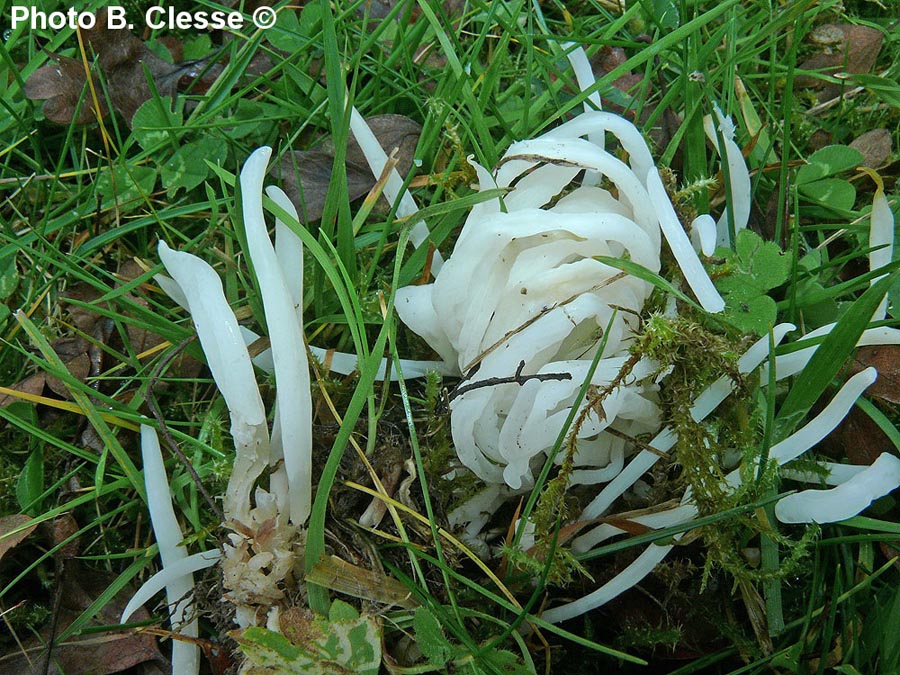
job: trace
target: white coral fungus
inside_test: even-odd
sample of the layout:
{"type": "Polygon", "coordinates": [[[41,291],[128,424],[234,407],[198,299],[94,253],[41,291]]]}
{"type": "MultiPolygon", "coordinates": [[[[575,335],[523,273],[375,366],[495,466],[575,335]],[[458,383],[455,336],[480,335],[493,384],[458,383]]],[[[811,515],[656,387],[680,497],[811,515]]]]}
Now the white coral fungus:
{"type": "MultiPolygon", "coordinates": [[[[513,144],[492,173],[474,163],[480,189],[507,188],[505,197],[476,205],[466,220],[453,251],[430,285],[403,288],[397,293],[397,311],[403,321],[473,385],[521,374],[521,381],[469,389],[450,404],[453,438],[460,460],[488,484],[486,488],[450,516],[472,538],[486,525],[491,511],[516,490],[528,486],[560,432],[600,345],[606,342],[591,384],[609,385],[627,358],[634,328],[653,286],[649,282],[602,263],[598,256],[625,258],[655,273],[659,270],[661,231],[697,300],[707,311],[718,312],[725,306],[694,251],[710,254],[716,243],[727,246],[748,221],[751,200],[749,174],[734,136],[734,123],[716,108],[717,126],[710,117],[704,126],[728,167],[730,200],[717,224],[705,213],[692,222],[693,247],[681,225],[640,132],[622,117],[589,109],[600,105],[593,92],[585,103],[586,112],[538,138],[513,144]],[[627,164],[603,149],[606,132],[615,136],[628,156],[627,164]],[[532,376],[556,374],[572,379],[544,379],[532,376]]],[[[580,516],[582,522],[602,516],[625,491],[629,490],[678,439],[673,429],[662,429],[646,449],[634,453],[612,429],[632,435],[660,429],[660,416],[655,401],[657,365],[644,360],[602,401],[603,414],[591,413],[579,431],[573,481],[606,485],[580,516]]],[[[893,465],[876,481],[871,470],[830,469],[830,483],[846,483],[830,493],[811,498],[802,493],[778,511],[798,520],[823,522],[855,515],[873,499],[896,487],[900,480],[893,465]],[[831,507],[846,495],[841,510],[831,507]]],[[[866,370],[848,381],[821,415],[773,448],[770,458],[781,465],[803,454],[841,421],[875,375],[866,370]]],[[[631,565],[587,597],[543,612],[546,621],[561,622],[601,605],[641,581],[673,546],[651,544],[631,565]]],[[[888,264],[893,220],[882,190],[878,189],[872,215],[872,270],[888,264]]],[[[733,391],[735,384],[724,375],[697,398],[690,414],[700,422],[733,391]]],[[[678,507],[646,517],[656,528],[688,523],[698,515],[689,489],[678,507]]],[[[775,359],[777,381],[803,370],[818,347],[814,345],[775,359]]],[[[769,337],[755,343],[738,362],[740,372],[753,372],[769,357],[769,337]]],[[[587,551],[622,530],[602,524],[573,541],[573,551],[587,551]]],[[[858,344],[898,343],[900,332],[885,328],[866,329],[858,344]]],[[[569,54],[582,88],[592,87],[583,52],[569,54]]],[[[775,345],[794,327],[784,323],[773,330],[775,345]]],[[[727,477],[733,486],[742,480],[737,470],[727,477]]],[[[834,326],[825,326],[808,337],[827,334],[834,326]]],[[[882,319],[887,305],[883,303],[872,319],[882,319]]],[[[386,197],[396,201],[401,195],[386,189],[386,197]]]]}
{"type": "MultiPolygon", "coordinates": [[[[451,421],[455,446],[462,462],[488,483],[503,481],[515,489],[532,483],[534,466],[552,448],[604,337],[605,347],[591,384],[607,386],[623,367],[642,308],[653,289],[653,283],[596,260],[600,257],[625,258],[656,274],[660,268],[661,234],[665,236],[700,302],[713,312],[724,307],[676,216],[648,148],[637,129],[621,117],[607,112],[588,112],[536,139],[512,144],[493,174],[477,166],[481,189],[508,188],[504,198],[478,204],[469,215],[451,255],[431,285],[402,288],[396,297],[399,317],[474,383],[513,374],[524,360],[521,376],[563,374],[570,379],[528,379],[524,382],[471,389],[453,401],[451,421]],[[627,164],[584,137],[614,135],[630,155],[627,164]],[[586,168],[608,180],[614,190],[576,184],[575,178],[586,168]]],[[[657,430],[659,421],[652,378],[658,365],[645,360],[635,367],[632,377],[603,400],[603,415],[591,413],[580,429],[574,480],[591,484],[614,477],[622,463],[625,441],[604,431],[609,427],[632,436],[657,430]]]]}

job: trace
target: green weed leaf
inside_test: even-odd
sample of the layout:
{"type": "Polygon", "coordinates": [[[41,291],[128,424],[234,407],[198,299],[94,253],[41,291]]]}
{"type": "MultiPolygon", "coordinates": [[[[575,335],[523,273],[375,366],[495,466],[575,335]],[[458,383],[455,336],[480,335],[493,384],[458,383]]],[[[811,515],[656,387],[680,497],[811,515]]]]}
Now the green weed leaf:
{"type": "Polygon", "coordinates": [[[533,671],[522,663],[516,654],[507,650],[497,649],[484,654],[479,661],[479,665],[482,672],[497,673],[501,673],[511,675],[533,675],[533,671]]]}
{"type": "Polygon", "coordinates": [[[96,183],[96,192],[101,195],[103,208],[108,208],[116,203],[122,213],[132,210],[143,203],[144,197],[152,192],[159,172],[155,168],[144,166],[130,166],[116,165],[111,173],[107,167],[100,174],[96,183]]]}
{"type": "Polygon", "coordinates": [[[38,447],[31,453],[26,462],[16,484],[16,496],[20,509],[28,515],[36,516],[40,515],[40,505],[38,501],[44,489],[44,470],[43,447],[38,447]]]}
{"type": "Polygon", "coordinates": [[[227,145],[214,137],[206,136],[198,140],[188,143],[180,147],[162,167],[161,174],[163,184],[170,195],[174,195],[180,188],[191,190],[205,180],[209,174],[209,168],[206,161],[220,165],[224,163],[227,152],[227,145]]]}
{"type": "Polygon", "coordinates": [[[173,111],[171,96],[148,100],[142,104],[135,113],[132,122],[133,129],[132,134],[143,149],[148,150],[168,140],[174,141],[174,132],[181,129],[183,122],[183,117],[181,111],[173,111]]]}
{"type": "Polygon", "coordinates": [[[381,664],[381,627],[376,618],[370,615],[360,616],[352,606],[337,599],[331,606],[328,619],[317,616],[313,617],[303,629],[295,632],[296,637],[294,643],[284,635],[263,628],[253,627],[233,634],[247,660],[250,667],[244,671],[255,675],[283,673],[307,673],[315,675],[334,675],[348,673],[356,675],[377,675],[381,664]]]}
{"type": "Polygon", "coordinates": [[[722,316],[741,332],[759,335],[765,335],[775,323],[777,316],[777,306],[773,299],[757,290],[747,286],[739,286],[730,292],[723,295],[727,304],[722,316]]]}
{"type": "Polygon", "coordinates": [[[853,208],[856,198],[856,191],[853,185],[846,180],[837,178],[827,178],[804,184],[799,187],[800,194],[811,201],[832,209],[842,211],[848,211],[853,208]]]}
{"type": "Polygon", "coordinates": [[[667,31],[673,30],[679,27],[680,23],[678,4],[673,0],[644,0],[642,4],[652,23],[656,24],[661,29],[667,31]]]}
{"type": "Polygon", "coordinates": [[[416,637],[416,643],[431,665],[445,665],[450,658],[452,653],[452,646],[443,633],[439,621],[428,609],[421,607],[416,610],[413,623],[416,637]]]}
{"type": "Polygon", "coordinates": [[[806,184],[853,169],[863,161],[864,157],[859,151],[849,147],[840,145],[830,145],[815,152],[807,159],[808,163],[798,170],[795,182],[798,186],[806,184]]]}
{"type": "Polygon", "coordinates": [[[0,299],[5,299],[9,298],[18,286],[19,276],[16,264],[16,255],[13,253],[0,260],[0,299]]]}
{"type": "Polygon", "coordinates": [[[767,292],[783,284],[789,276],[791,265],[790,257],[784,254],[774,242],[765,241],[754,232],[744,229],[738,233],[735,250],[719,249],[716,253],[727,261],[721,268],[723,274],[716,283],[726,302],[724,318],[742,332],[763,335],[774,325],[777,317],[777,306],[773,299],[768,296],[767,292]]]}
{"type": "Polygon", "coordinates": [[[775,242],[764,241],[760,236],[748,229],[744,229],[738,233],[735,253],[731,256],[727,256],[732,264],[734,273],[741,278],[741,284],[748,284],[761,291],[767,291],[784,283],[789,276],[791,264],[789,256],[785,255],[775,242]]]}

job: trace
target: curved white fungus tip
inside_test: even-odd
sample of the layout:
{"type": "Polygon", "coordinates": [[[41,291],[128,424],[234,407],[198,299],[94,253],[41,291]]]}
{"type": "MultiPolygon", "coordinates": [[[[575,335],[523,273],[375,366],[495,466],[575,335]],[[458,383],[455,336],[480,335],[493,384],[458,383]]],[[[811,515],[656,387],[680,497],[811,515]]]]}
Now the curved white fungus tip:
{"type": "MultiPolygon", "coordinates": [[[[894,217],[889,205],[882,186],[879,182],[873,201],[870,219],[869,256],[870,272],[883,268],[891,262],[893,254],[894,230],[894,217]]],[[[873,317],[873,322],[885,319],[888,301],[886,296],[880,304],[873,317]]],[[[878,277],[871,280],[870,285],[875,283],[882,277],[878,277]]]]}
{"type": "Polygon", "coordinates": [[[265,411],[255,381],[249,355],[243,341],[237,320],[227,302],[219,276],[206,262],[191,254],[170,249],[165,241],[160,240],[158,248],[160,258],[180,290],[190,309],[199,338],[214,378],[231,411],[236,412],[249,424],[260,424],[265,422],[265,411]],[[252,382],[252,390],[247,389],[252,382]]]}
{"type": "Polygon", "coordinates": [[[162,274],[155,274],[154,279],[167,296],[186,311],[190,312],[188,301],[186,296],[177,283],[171,278],[162,274]]]}
{"type": "MultiPolygon", "coordinates": [[[[302,327],[302,313],[304,266],[303,247],[301,238],[284,222],[280,218],[276,218],[276,229],[275,252],[285,281],[297,310],[298,321],[302,327]]],[[[275,186],[268,186],[265,191],[271,200],[289,214],[293,220],[298,221],[298,214],[293,204],[284,191],[275,186]]]]}
{"type": "Polygon", "coordinates": [[[663,184],[657,168],[653,167],[649,171],[646,181],[647,188],[659,220],[660,227],[683,273],[688,284],[694,292],[701,305],[706,311],[714,313],[722,311],[726,305],[702,265],[680,222],[663,184]]]}
{"type": "Polygon", "coordinates": [[[154,595],[162,590],[174,579],[188,575],[215,565],[222,558],[222,552],[218,550],[210,550],[188,556],[159,571],[148,579],[140,586],[135,594],[129,601],[122,613],[119,623],[126,623],[135,611],[150,600],[154,595]]]}
{"type": "MultiPolygon", "coordinates": [[[[357,109],[351,107],[350,130],[360,147],[375,178],[380,178],[388,161],[387,155],[373,132],[357,109]]],[[[403,180],[396,169],[391,169],[383,188],[383,194],[392,205],[399,200],[396,212],[399,218],[412,218],[418,213],[418,207],[409,191],[403,188],[403,180]]],[[[416,248],[425,243],[429,235],[429,230],[425,222],[417,222],[410,231],[410,240],[416,248]]],[[[436,275],[443,263],[440,253],[434,250],[432,260],[432,273],[436,275]]]]}
{"type": "Polygon", "coordinates": [[[574,618],[603,605],[637,584],[649,574],[666,556],[672,549],[674,545],[660,546],[651,543],[634,561],[612,579],[589,594],[570,603],[546,610],[541,615],[542,619],[553,624],[562,622],[574,618]]]}
{"type": "Polygon", "coordinates": [[[715,219],[710,214],[702,214],[696,217],[691,225],[691,242],[694,246],[694,248],[706,256],[711,256],[715,253],[717,231],[715,219]]]}
{"type": "Polygon", "coordinates": [[[747,227],[751,208],[751,184],[749,171],[740,148],[734,140],[735,127],[730,117],[724,116],[718,106],[714,104],[714,109],[722,139],[722,147],[720,147],[715,124],[711,116],[705,116],[703,121],[706,134],[720,156],[727,163],[731,199],[729,208],[725,208],[717,224],[718,235],[716,243],[720,246],[729,246],[731,238],[731,229],[728,218],[729,210],[734,216],[734,234],[747,227]]]}
{"type": "MultiPolygon", "coordinates": [[[[584,92],[594,87],[596,82],[590,62],[584,49],[576,43],[563,43],[562,45],[576,78],[579,88],[584,92]]],[[[597,110],[601,110],[601,102],[599,92],[595,91],[589,94],[584,105],[584,110],[587,112],[593,109],[597,110]],[[589,100],[592,105],[588,105],[589,100]]]]}
{"type": "Polygon", "coordinates": [[[859,397],[878,377],[875,368],[869,367],[851,377],[819,414],[806,424],[799,430],[773,446],[770,450],[769,457],[781,464],[795,459],[819,442],[832,431],[849,412],[859,397]]]}
{"type": "Polygon", "coordinates": [[[231,430],[236,452],[234,467],[226,490],[224,509],[226,518],[245,522],[249,520],[251,494],[256,480],[268,463],[269,441],[265,410],[256,382],[253,366],[238,322],[225,297],[221,281],[217,273],[204,261],[188,253],[173,251],[164,241],[160,241],[158,249],[160,258],[187,301],[196,331],[214,379],[228,406],[231,420],[231,430]]]}
{"type": "MultiPolygon", "coordinates": [[[[586,520],[601,516],[611,504],[629,488],[660,459],[661,454],[672,448],[678,439],[672,428],[666,427],[656,435],[649,444],[656,452],[645,449],[640,451],[626,466],[589,504],[583,511],[580,518],[586,520]]],[[[703,420],[723,402],[731,393],[736,385],[728,376],[722,376],[697,397],[691,410],[692,417],[698,422],[703,420]]],[[[738,360],[738,368],[740,373],[748,373],[756,369],[768,355],[769,340],[767,336],[756,341],[738,360]]],[[[773,327],[773,339],[777,346],[787,333],[795,329],[794,324],[784,323],[773,327]]]]}
{"type": "MultiPolygon", "coordinates": [[[[290,521],[297,525],[304,524],[310,513],[312,484],[312,406],[309,371],[303,334],[301,310],[299,304],[301,292],[296,283],[290,284],[285,277],[302,272],[302,247],[297,236],[282,223],[276,234],[283,242],[280,260],[268,235],[262,204],[263,182],[271,152],[269,148],[260,148],[248,158],[240,175],[244,224],[249,254],[258,282],[270,337],[277,391],[276,413],[279,421],[280,439],[289,490],[289,495],[277,495],[290,504],[290,521]],[[283,270],[282,264],[299,265],[299,269],[283,270]]],[[[277,204],[284,195],[273,192],[277,204]]]]}
{"type": "MultiPolygon", "coordinates": [[[[178,563],[187,559],[186,548],[182,546],[183,536],[172,505],[169,484],[156,431],[151,426],[141,425],[141,448],[144,467],[144,476],[151,521],[164,570],[173,570],[178,563]]],[[[173,629],[189,637],[198,637],[197,619],[184,622],[192,601],[194,585],[192,572],[168,575],[165,582],[166,595],[173,629]]],[[[200,648],[194,643],[174,639],[172,658],[173,672],[191,675],[199,672],[200,648]]]]}
{"type": "Polygon", "coordinates": [[[845,520],[857,515],[875,500],[888,494],[900,485],[900,458],[888,453],[882,453],[870,467],[866,468],[835,488],[806,490],[784,498],[775,505],[775,515],[783,523],[830,523],[845,520]]]}

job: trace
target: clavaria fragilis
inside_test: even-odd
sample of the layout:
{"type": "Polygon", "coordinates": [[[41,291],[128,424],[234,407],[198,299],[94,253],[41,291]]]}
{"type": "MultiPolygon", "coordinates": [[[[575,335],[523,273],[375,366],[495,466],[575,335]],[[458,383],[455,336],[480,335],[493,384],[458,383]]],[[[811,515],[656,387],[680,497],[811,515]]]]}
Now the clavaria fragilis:
{"type": "MultiPolygon", "coordinates": [[[[734,138],[734,124],[716,108],[718,135],[710,117],[706,131],[728,166],[730,201],[717,224],[705,213],[692,222],[690,239],[682,228],[643,137],[627,120],[598,110],[600,97],[589,95],[585,113],[538,138],[512,144],[493,173],[473,164],[481,189],[506,188],[505,197],[474,206],[447,261],[435,256],[433,284],[402,289],[397,294],[399,316],[440,355],[442,372],[466,375],[475,383],[520,372],[527,381],[471,389],[451,403],[451,426],[459,459],[487,483],[486,490],[453,515],[474,537],[486,521],[485,514],[515,491],[529,487],[564,421],[600,344],[606,344],[591,383],[598,387],[610,384],[628,356],[635,326],[632,314],[639,316],[652,289],[650,283],[599,262],[598,256],[625,257],[658,273],[661,237],[665,237],[692,291],[706,311],[718,312],[725,306],[695,252],[711,253],[714,243],[727,244],[746,223],[750,207],[749,174],[734,138]],[[627,164],[604,150],[606,133],[615,135],[628,155],[627,164]],[[477,271],[482,289],[477,295],[467,290],[477,271]],[[600,186],[603,179],[616,186],[616,195],[600,186]],[[533,376],[568,374],[569,380],[533,376]]],[[[589,416],[579,433],[573,478],[591,485],[609,481],[581,515],[581,520],[600,516],[659,459],[655,453],[641,449],[626,463],[621,435],[604,434],[606,428],[632,435],[659,430],[659,414],[655,401],[657,365],[644,358],[633,366],[632,379],[618,383],[602,402],[603,413],[589,416]]],[[[259,281],[270,328],[275,317],[291,319],[292,325],[272,338],[271,362],[279,388],[274,445],[288,449],[280,406],[296,398],[282,372],[309,379],[303,363],[286,351],[291,345],[302,351],[301,283],[287,278],[286,260],[303,256],[297,240],[273,249],[266,236],[260,196],[268,149],[251,156],[242,178],[248,239],[256,226],[250,255],[270,265],[259,281]]],[[[822,505],[849,494],[840,515],[868,504],[860,495],[889,492],[893,465],[875,485],[870,470],[829,472],[835,493],[789,503],[781,509],[814,520],[822,505]]],[[[544,612],[547,621],[562,621],[604,603],[640,581],[672,548],[652,544],[624,571],[585,598],[544,612]]],[[[870,263],[875,270],[889,261],[893,220],[880,188],[873,206],[870,263]]],[[[388,158],[357,112],[352,110],[351,127],[376,177],[384,173],[388,158]]],[[[700,422],[732,392],[735,385],[724,375],[697,398],[690,414],[700,422]]],[[[826,409],[839,421],[874,376],[866,370],[846,383],[826,409]]],[[[656,528],[690,522],[697,514],[689,489],[677,507],[640,517],[656,528]]],[[[804,453],[818,435],[806,426],[771,449],[771,459],[781,464],[804,453]]],[[[392,168],[385,181],[384,196],[399,203],[398,215],[414,218],[417,206],[392,168]]],[[[309,506],[293,493],[295,484],[306,483],[305,474],[284,458],[292,521],[302,523],[309,506]]],[[[803,369],[816,346],[774,359],[777,380],[803,369]]],[[[746,374],[758,368],[769,354],[769,337],[754,344],[737,363],[746,374]]],[[[574,550],[588,550],[617,531],[603,524],[574,540],[574,550]]],[[[860,342],[897,342],[897,331],[876,328],[865,331],[860,342]]],[[[570,53],[581,87],[590,87],[583,51],[570,53]]],[[[675,443],[675,431],[664,428],[650,444],[659,451],[675,443]]],[[[257,492],[257,510],[278,512],[279,499],[257,492]]],[[[417,222],[411,239],[416,247],[427,241],[428,228],[417,222]]],[[[197,321],[192,295],[180,281],[182,296],[197,321]]],[[[773,330],[776,345],[793,326],[784,324],[773,330]]],[[[351,368],[353,356],[335,355],[341,367],[351,368]]],[[[228,323],[229,340],[242,333],[228,323]]],[[[303,437],[288,423],[290,437],[303,437]]],[[[287,209],[277,192],[271,198],[287,209]]],[[[884,317],[884,302],[874,318],[884,317]]],[[[277,450],[266,461],[278,461],[277,450]]]]}
{"type": "MultiPolygon", "coordinates": [[[[748,221],[750,206],[750,176],[734,136],[734,124],[716,107],[704,126],[728,167],[730,200],[717,224],[705,213],[692,222],[692,247],[682,228],[638,130],[620,117],[588,109],[601,107],[593,92],[585,103],[585,113],[536,139],[512,144],[493,174],[475,164],[480,188],[510,188],[502,202],[486,202],[473,208],[450,256],[431,285],[400,289],[397,308],[401,319],[464,375],[479,364],[478,381],[511,374],[525,360],[524,375],[568,371],[579,386],[586,371],[575,364],[591,358],[613,304],[640,313],[649,290],[627,277],[618,285],[602,282],[614,276],[588,261],[604,245],[658,271],[659,228],[664,233],[686,280],[705,309],[718,312],[724,306],[693,250],[711,254],[716,243],[727,246],[748,221]],[[605,133],[615,134],[629,157],[628,166],[604,151],[605,133]],[[483,291],[474,297],[466,290],[477,269],[483,291]],[[596,185],[603,176],[618,188],[618,199],[596,185]],[[640,259],[642,242],[648,242],[657,260],[640,259]],[[584,182],[565,188],[584,169],[584,182]],[[583,351],[576,355],[565,349],[574,343],[583,351]]],[[[473,537],[486,523],[494,507],[531,480],[531,461],[547,450],[578,387],[567,381],[531,381],[474,389],[452,403],[451,423],[458,456],[489,485],[450,516],[473,537]]],[[[642,449],[622,468],[610,444],[598,453],[585,438],[579,438],[577,461],[599,468],[575,472],[594,484],[613,478],[581,514],[581,520],[599,517],[659,459],[656,453],[642,449]]],[[[548,610],[543,617],[555,623],[592,609],[634,585],[662,560],[671,547],[652,545],[614,580],[577,602],[548,610]]],[[[594,436],[607,424],[628,421],[659,426],[651,390],[635,391],[628,404],[619,407],[604,399],[604,417],[588,427],[594,436]]],[[[880,189],[873,206],[871,246],[882,253],[870,259],[873,270],[891,260],[888,245],[894,222],[880,189]]],[[[698,397],[691,412],[695,420],[705,419],[731,392],[735,385],[724,376],[698,397]]],[[[845,415],[873,374],[864,373],[848,382],[829,405],[835,424],[845,415]]],[[[614,325],[598,370],[602,386],[605,360],[612,366],[619,354],[626,353],[631,325],[614,325]]],[[[805,427],[771,450],[779,465],[809,449],[812,437],[805,427]]],[[[778,381],[805,368],[817,345],[775,359],[778,381]]],[[[768,357],[769,337],[758,341],[739,361],[739,371],[749,374],[768,357]]],[[[668,525],[689,522],[697,513],[688,490],[680,506],[655,518],[668,525]]],[[[574,550],[589,550],[616,530],[602,525],[574,540],[574,550]]],[[[576,50],[569,55],[582,89],[593,86],[583,52],[576,50]]],[[[865,330],[859,344],[897,342],[898,331],[877,328],[865,330]]],[[[656,451],[671,448],[677,439],[672,429],[664,429],[650,444],[656,451]]],[[[775,345],[794,327],[786,324],[774,328],[775,345]]],[[[860,472],[837,471],[830,475],[859,481],[860,472]]],[[[811,335],[826,335],[834,326],[827,326],[811,335]]],[[[627,385],[620,385],[614,393],[621,396],[627,385]]],[[[874,319],[885,316],[883,303],[874,319]]]]}
{"type": "Polygon", "coordinates": [[[870,505],[872,501],[888,494],[900,484],[900,458],[888,453],[882,453],[871,465],[856,473],[834,488],[826,490],[819,489],[807,490],[785,497],[776,504],[775,511],[777,518],[783,523],[829,523],[843,520],[853,517],[870,505]]]}
{"type": "MultiPolygon", "coordinates": [[[[257,273],[272,346],[272,362],[278,388],[273,433],[270,439],[265,411],[243,332],[225,297],[219,276],[207,263],[190,254],[171,250],[164,241],[159,244],[159,254],[171,278],[160,275],[156,278],[165,292],[189,310],[213,377],[228,406],[236,457],[224,500],[225,525],[231,530],[222,561],[225,585],[236,608],[239,626],[260,622],[259,610],[268,613],[284,596],[283,585],[290,579],[304,543],[301,528],[309,517],[311,498],[312,407],[308,366],[302,328],[302,246],[299,238],[281,220],[276,220],[276,245],[270,241],[262,208],[262,186],[271,150],[263,147],[249,158],[241,174],[244,218],[250,258],[257,273]],[[256,484],[266,467],[270,468],[268,492],[256,484]]],[[[131,601],[143,600],[162,583],[190,583],[189,570],[201,569],[219,559],[218,552],[207,552],[188,560],[164,562],[164,570],[131,601]]],[[[273,187],[268,195],[296,219],[296,213],[284,193],[273,187]]],[[[193,666],[175,672],[197,672],[193,666]]]]}
{"type": "Polygon", "coordinates": [[[228,406],[231,420],[231,432],[235,447],[235,460],[225,495],[224,510],[226,520],[249,524],[252,507],[252,492],[256,481],[269,462],[269,436],[264,406],[257,385],[249,355],[236,319],[225,297],[219,275],[204,261],[191,254],[171,250],[163,240],[159,245],[159,255],[187,304],[213,377],[228,406]]]}
{"type": "MultiPolygon", "coordinates": [[[[196,569],[196,558],[189,559],[183,543],[183,536],[173,508],[168,481],[157,435],[152,427],[141,425],[141,448],[145,486],[152,525],[164,571],[168,571],[168,575],[159,579],[164,585],[169,614],[173,630],[188,638],[198,638],[198,620],[191,616],[194,590],[193,573],[196,569]]],[[[196,643],[189,640],[174,639],[172,643],[172,672],[190,674],[199,672],[200,650],[196,643]]],[[[133,597],[122,614],[121,622],[125,622],[135,610],[161,588],[154,585],[148,588],[153,593],[133,597]]],[[[215,562],[216,557],[210,562],[203,560],[204,567],[215,562]]]]}
{"type": "MultiPolygon", "coordinates": [[[[277,391],[276,417],[279,430],[280,449],[286,474],[289,505],[278,504],[294,524],[303,525],[309,517],[311,502],[312,407],[310,393],[310,378],[302,327],[302,246],[298,237],[283,223],[276,223],[276,235],[281,253],[280,260],[268,234],[262,206],[262,189],[272,149],[266,147],[256,150],[245,163],[240,177],[244,222],[249,254],[258,282],[270,337],[277,391]],[[286,276],[282,264],[295,265],[286,276]]],[[[279,191],[274,193],[276,201],[296,219],[296,214],[289,200],[279,191]]]]}

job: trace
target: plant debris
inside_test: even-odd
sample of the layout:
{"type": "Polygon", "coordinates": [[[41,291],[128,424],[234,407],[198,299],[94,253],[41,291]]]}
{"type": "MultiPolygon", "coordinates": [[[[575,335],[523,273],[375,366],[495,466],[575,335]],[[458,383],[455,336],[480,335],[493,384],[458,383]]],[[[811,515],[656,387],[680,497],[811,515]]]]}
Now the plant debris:
{"type": "MultiPolygon", "coordinates": [[[[284,153],[279,163],[269,173],[279,180],[283,189],[297,209],[301,222],[311,222],[321,218],[326,201],[335,154],[334,141],[328,136],[317,149],[284,153]]],[[[410,171],[421,130],[420,125],[408,117],[396,114],[371,116],[365,120],[388,155],[396,148],[397,169],[403,176],[410,171]]],[[[350,202],[369,193],[376,183],[358,143],[351,135],[348,140],[346,155],[347,191],[350,202]]]]}
{"type": "Polygon", "coordinates": [[[144,42],[127,30],[115,30],[108,27],[106,9],[99,11],[94,28],[82,31],[85,48],[92,50],[96,58],[96,66],[91,70],[92,87],[85,91],[88,80],[82,61],[51,53],[52,63],[38,69],[27,78],[24,89],[25,95],[31,100],[45,100],[43,111],[47,119],[58,124],[84,124],[96,121],[98,117],[95,104],[99,105],[99,118],[108,116],[110,106],[122,115],[130,128],[135,111],[146,101],[154,97],[154,90],[160,96],[174,96],[177,92],[189,89],[196,94],[205,92],[221,71],[221,65],[214,63],[215,56],[181,63],[169,63],[152,52],[144,42]],[[97,101],[93,101],[93,92],[97,93],[97,101]],[[105,82],[105,90],[100,81],[105,82]]]}

